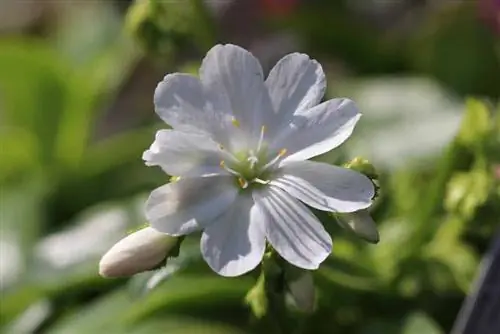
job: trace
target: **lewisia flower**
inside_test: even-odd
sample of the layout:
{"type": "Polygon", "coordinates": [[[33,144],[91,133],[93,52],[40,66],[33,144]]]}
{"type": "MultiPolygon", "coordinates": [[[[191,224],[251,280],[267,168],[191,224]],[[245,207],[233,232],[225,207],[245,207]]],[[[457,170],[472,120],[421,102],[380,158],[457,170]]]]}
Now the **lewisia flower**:
{"type": "Polygon", "coordinates": [[[146,204],[146,215],[152,227],[169,235],[178,236],[202,229],[201,250],[204,259],[213,270],[224,276],[237,276],[254,269],[262,260],[267,241],[280,256],[295,266],[306,269],[316,269],[331,251],[332,240],[319,221],[306,206],[332,212],[352,212],[369,207],[375,190],[369,178],[353,170],[306,160],[331,150],[343,143],[351,134],[361,115],[350,99],[333,99],[318,105],[326,89],[325,75],[319,63],[304,54],[290,54],[281,59],[271,71],[266,81],[258,60],[249,52],[235,45],[217,45],[208,52],[199,70],[199,79],[191,75],[176,73],[167,75],[157,87],[154,95],[155,111],[173,129],[158,131],[150,149],[144,152],[143,158],[148,166],[159,166],[168,174],[181,177],[176,181],[157,188],[151,194],[146,204]]]}

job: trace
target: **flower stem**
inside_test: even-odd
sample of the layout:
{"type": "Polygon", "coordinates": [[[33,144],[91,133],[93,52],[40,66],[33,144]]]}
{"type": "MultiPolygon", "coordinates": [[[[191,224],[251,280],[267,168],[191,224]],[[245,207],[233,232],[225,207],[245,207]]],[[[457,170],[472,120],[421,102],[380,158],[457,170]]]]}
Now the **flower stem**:
{"type": "Polygon", "coordinates": [[[265,291],[268,302],[268,311],[267,316],[273,320],[276,330],[272,333],[280,333],[287,334],[293,332],[293,328],[292,320],[286,306],[285,298],[286,294],[286,287],[284,271],[280,265],[281,259],[274,250],[271,250],[264,259],[262,265],[262,271],[266,278],[265,283],[265,291]]]}

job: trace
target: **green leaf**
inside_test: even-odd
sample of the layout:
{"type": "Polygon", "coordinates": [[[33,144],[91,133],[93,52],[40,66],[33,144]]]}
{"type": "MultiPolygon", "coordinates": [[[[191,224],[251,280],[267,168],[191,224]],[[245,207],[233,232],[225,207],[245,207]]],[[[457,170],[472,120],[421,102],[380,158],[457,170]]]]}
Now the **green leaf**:
{"type": "Polygon", "coordinates": [[[479,262],[476,254],[473,249],[461,240],[466,225],[466,221],[460,218],[455,217],[452,217],[442,222],[433,240],[428,245],[423,253],[424,257],[440,260],[438,261],[447,266],[456,284],[463,292],[467,292],[476,272],[479,262]]]}
{"type": "Polygon", "coordinates": [[[152,293],[139,300],[134,300],[134,307],[123,309],[118,320],[130,325],[157,312],[175,312],[189,314],[196,309],[206,310],[206,312],[211,312],[219,307],[226,307],[230,305],[243,305],[243,299],[246,292],[250,287],[250,281],[244,278],[228,280],[217,276],[211,272],[207,275],[178,275],[165,282],[152,293]]]}
{"type": "Polygon", "coordinates": [[[32,132],[20,127],[4,127],[0,129],[0,140],[1,144],[0,157],[0,184],[4,184],[8,181],[17,180],[24,177],[30,172],[37,173],[36,169],[39,167],[38,162],[38,141],[32,132]]]}
{"type": "Polygon", "coordinates": [[[457,138],[459,142],[471,148],[474,148],[481,144],[487,137],[491,128],[491,121],[487,105],[479,100],[470,98],[466,103],[466,110],[459,133],[457,138]]]}
{"type": "Polygon", "coordinates": [[[401,334],[442,334],[444,333],[440,328],[435,322],[435,321],[423,313],[414,313],[406,318],[401,334]]]}
{"type": "Polygon", "coordinates": [[[449,182],[448,181],[446,196],[444,204],[448,211],[460,214],[465,219],[471,219],[479,207],[485,203],[488,199],[492,182],[490,172],[482,169],[477,168],[471,171],[460,173],[455,173],[449,182]]]}
{"type": "Polygon", "coordinates": [[[92,303],[88,306],[73,311],[65,316],[59,321],[51,327],[49,333],[54,334],[64,334],[68,333],[81,334],[106,331],[115,332],[119,324],[116,323],[116,318],[123,310],[133,306],[133,302],[123,290],[119,290],[108,294],[104,297],[92,303]]]}
{"type": "Polygon", "coordinates": [[[46,291],[40,287],[24,285],[25,286],[19,287],[13,291],[2,291],[2,301],[0,304],[0,325],[5,325],[5,323],[11,323],[14,319],[25,311],[31,305],[42,299],[46,296],[46,291]]]}
{"type": "Polygon", "coordinates": [[[250,307],[254,316],[258,319],[263,318],[268,312],[269,306],[269,302],[268,297],[266,293],[266,281],[265,274],[261,273],[257,281],[254,286],[250,289],[246,295],[245,301],[250,307]]]}
{"type": "MultiPolygon", "coordinates": [[[[390,321],[379,320],[375,320],[364,326],[363,327],[361,331],[361,334],[401,334],[399,329],[397,323],[390,321]]],[[[424,333],[419,333],[422,334],[424,333]]]]}
{"type": "MultiPolygon", "coordinates": [[[[353,258],[349,261],[339,259],[335,256],[331,256],[322,264],[320,269],[317,274],[332,283],[360,291],[372,291],[380,288],[379,280],[375,272],[370,271],[368,268],[365,268],[356,263],[357,258],[353,258]]],[[[335,250],[333,252],[335,255],[335,250]]]]}
{"type": "Polygon", "coordinates": [[[2,40],[0,44],[1,51],[0,56],[0,94],[3,105],[6,125],[22,128],[32,133],[36,140],[39,163],[49,163],[53,158],[53,151],[56,144],[60,121],[68,98],[69,91],[68,87],[72,72],[67,63],[55,52],[40,42],[24,40],[2,40]]]}
{"type": "Polygon", "coordinates": [[[121,333],[134,334],[168,333],[169,334],[191,334],[195,333],[212,334],[242,334],[247,332],[230,325],[213,321],[200,320],[200,318],[180,316],[165,316],[157,319],[153,319],[142,322],[138,325],[128,329],[123,328],[121,333]]]}

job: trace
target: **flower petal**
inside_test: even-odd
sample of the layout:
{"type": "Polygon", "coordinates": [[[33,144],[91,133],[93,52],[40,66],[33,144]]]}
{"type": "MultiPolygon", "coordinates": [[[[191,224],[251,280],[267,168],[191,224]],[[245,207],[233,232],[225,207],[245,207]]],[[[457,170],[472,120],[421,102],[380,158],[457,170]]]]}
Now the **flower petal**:
{"type": "Polygon", "coordinates": [[[272,145],[272,149],[278,151],[283,148],[287,148],[287,155],[281,162],[281,164],[292,161],[297,161],[306,160],[315,156],[328,152],[343,143],[351,134],[355,125],[361,116],[358,110],[352,101],[348,99],[332,99],[321,104],[311,109],[300,111],[294,114],[292,121],[287,127],[280,131],[272,145]]]}
{"type": "Polygon", "coordinates": [[[166,75],[162,82],[159,83],[155,90],[154,97],[155,111],[162,119],[174,129],[183,131],[203,133],[208,134],[213,137],[215,141],[226,144],[227,142],[227,133],[226,129],[231,123],[231,110],[227,108],[227,104],[220,101],[217,97],[212,95],[204,89],[198,78],[187,74],[175,73],[166,75]]]}
{"type": "Polygon", "coordinates": [[[349,230],[350,230],[360,237],[371,243],[378,243],[380,239],[378,231],[376,225],[374,221],[367,210],[360,210],[355,212],[349,213],[336,214],[335,216],[340,226],[349,230]]]}
{"type": "Polygon", "coordinates": [[[205,260],[213,270],[223,276],[227,276],[231,277],[241,275],[253,269],[261,262],[265,249],[265,234],[262,226],[263,214],[255,204],[250,196],[240,195],[230,209],[220,216],[204,230],[201,240],[201,251],[205,260]]]}
{"type": "Polygon", "coordinates": [[[262,209],[265,214],[265,218],[266,237],[273,247],[285,260],[298,267],[305,269],[317,269],[321,263],[327,258],[331,251],[332,245],[332,240],[322,225],[314,215],[301,203],[278,188],[271,187],[261,192],[254,192],[254,198],[256,202],[262,209]]]}
{"type": "Polygon", "coordinates": [[[372,181],[367,177],[360,173],[349,169],[318,162],[308,161],[300,161],[287,164],[278,170],[278,176],[277,174],[270,184],[280,188],[306,204],[319,210],[339,212],[351,212],[366,208],[371,205],[375,190],[372,181]]]}
{"type": "Polygon", "coordinates": [[[168,174],[178,176],[198,176],[219,174],[223,175],[227,172],[219,166],[222,160],[229,159],[219,145],[210,138],[203,134],[189,133],[172,130],[161,130],[156,133],[155,140],[149,149],[143,153],[143,159],[148,166],[159,166],[168,174]]]}
{"type": "Polygon", "coordinates": [[[228,209],[234,201],[238,193],[238,189],[234,184],[234,179],[230,176],[208,176],[210,177],[188,178],[182,178],[178,181],[164,185],[154,190],[150,195],[147,201],[145,210],[146,216],[152,227],[161,232],[175,236],[187,234],[202,228],[228,209]]]}
{"type": "Polygon", "coordinates": [[[264,78],[261,66],[259,62],[251,53],[244,49],[234,45],[228,44],[226,45],[217,45],[208,52],[200,68],[200,77],[204,87],[214,95],[225,98],[226,104],[225,108],[229,109],[244,131],[250,136],[249,140],[257,140],[260,133],[261,126],[267,123],[266,119],[273,116],[272,106],[270,100],[268,92],[264,84],[264,78]]]}
{"type": "Polygon", "coordinates": [[[291,120],[294,112],[310,109],[320,102],[326,90],[326,78],[321,66],[318,62],[309,58],[306,54],[292,53],[282,58],[271,70],[265,83],[268,89],[274,110],[276,112],[277,120],[281,124],[291,120]]]}

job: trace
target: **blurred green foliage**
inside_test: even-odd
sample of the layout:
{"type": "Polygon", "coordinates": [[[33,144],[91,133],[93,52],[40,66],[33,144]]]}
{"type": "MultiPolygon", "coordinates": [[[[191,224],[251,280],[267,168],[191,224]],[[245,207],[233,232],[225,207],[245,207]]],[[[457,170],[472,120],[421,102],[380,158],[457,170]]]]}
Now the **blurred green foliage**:
{"type": "Polygon", "coordinates": [[[125,28],[145,50],[148,54],[154,57],[172,60],[178,54],[186,50],[211,47],[210,43],[215,38],[210,18],[201,0],[190,0],[176,3],[175,5],[165,3],[159,0],[138,0],[133,3],[128,11],[125,22],[125,28]],[[205,28],[199,29],[200,25],[205,28]]]}
{"type": "MultiPolygon", "coordinates": [[[[145,194],[168,179],[160,172],[143,166],[140,155],[154,137],[152,104],[144,107],[152,115],[148,121],[120,133],[100,138],[94,133],[105,117],[105,112],[116,99],[139,59],[136,47],[122,31],[122,20],[107,5],[97,4],[89,16],[95,19],[59,27],[67,38],[8,37],[0,40],[0,94],[1,278],[0,329],[6,333],[159,333],[273,333],[272,319],[256,319],[244,298],[258,279],[255,273],[234,280],[216,276],[199,257],[198,236],[186,238],[179,256],[158,271],[141,274],[129,280],[105,280],[97,277],[97,262],[105,250],[128,231],[144,223],[141,209],[145,194]],[[92,27],[96,30],[92,37],[82,37],[81,31],[92,27]]],[[[307,315],[295,309],[290,320],[296,333],[378,333],[431,334],[448,332],[469,289],[487,242],[498,227],[500,212],[500,106],[478,99],[467,99],[466,104],[445,102],[420,81],[395,81],[382,77],[374,82],[362,76],[409,72],[416,64],[460,95],[475,94],[498,97],[498,63],[493,36],[461,9],[449,10],[449,20],[430,19],[421,26],[433,26],[434,32],[404,43],[419,42],[421,54],[412,59],[400,45],[401,39],[390,38],[347,16],[344,2],[317,2],[275,22],[274,30],[287,23],[291,31],[304,41],[305,51],[347,63],[358,76],[333,85],[328,95],[343,92],[358,101],[366,116],[351,142],[338,152],[321,158],[339,164],[363,150],[370,152],[380,175],[381,192],[372,213],[379,226],[381,240],[378,245],[368,245],[339,229],[333,218],[324,213],[316,213],[335,237],[333,254],[314,275],[318,297],[316,313],[307,315]],[[405,158],[413,143],[427,147],[420,139],[396,131],[405,120],[411,119],[411,128],[439,132],[461,116],[461,126],[444,139],[437,150],[420,149],[410,158],[405,158]],[[402,142],[401,149],[381,157],[369,144],[385,138],[383,148],[402,142]]],[[[205,51],[216,30],[199,0],[176,6],[173,2],[137,1],[127,14],[126,30],[142,43],[143,50],[154,57],[175,57],[194,47],[205,51]]],[[[192,68],[194,64],[187,62],[178,66],[192,68]]]]}

